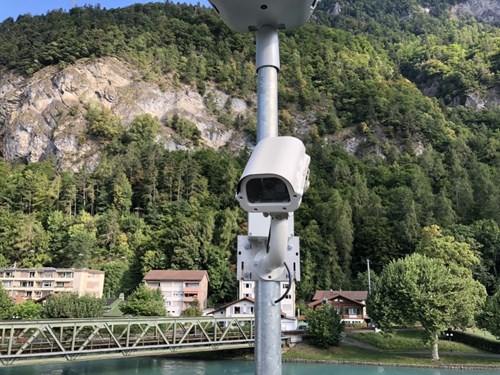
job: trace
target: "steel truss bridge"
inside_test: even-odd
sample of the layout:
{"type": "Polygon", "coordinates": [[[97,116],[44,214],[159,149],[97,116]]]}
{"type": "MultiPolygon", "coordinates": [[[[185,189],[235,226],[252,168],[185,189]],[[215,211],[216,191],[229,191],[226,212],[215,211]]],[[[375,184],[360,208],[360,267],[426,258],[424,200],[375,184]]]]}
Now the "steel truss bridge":
{"type": "Polygon", "coordinates": [[[6,366],[94,359],[189,353],[205,351],[250,348],[254,347],[255,329],[255,318],[218,318],[206,317],[178,319],[174,318],[141,317],[140,318],[78,319],[21,321],[0,321],[0,368],[6,366]]]}

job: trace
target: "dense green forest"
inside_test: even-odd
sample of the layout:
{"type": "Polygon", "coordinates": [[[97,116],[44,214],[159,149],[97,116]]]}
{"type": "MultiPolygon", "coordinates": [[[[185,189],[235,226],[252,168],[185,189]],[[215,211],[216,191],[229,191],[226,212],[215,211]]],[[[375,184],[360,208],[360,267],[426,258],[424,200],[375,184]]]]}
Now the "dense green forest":
{"type": "MultiPolygon", "coordinates": [[[[467,95],[500,87],[500,28],[470,20],[453,20],[447,15],[453,0],[353,0],[321,1],[311,23],[297,30],[281,32],[280,133],[301,136],[311,157],[311,186],[296,217],[296,234],[301,237],[302,282],[298,286],[298,298],[308,302],[316,289],[361,288],[367,258],[377,273],[391,260],[414,252],[423,228],[437,223],[445,234],[472,245],[482,261],[473,274],[493,294],[500,286],[500,107],[476,109],[465,106],[467,95]],[[355,154],[347,152],[338,142],[346,133],[364,141],[355,154]],[[342,4],[340,15],[333,11],[336,3],[342,4]],[[296,118],[307,119],[306,129],[296,118]],[[429,13],[422,10],[423,5],[432,8],[429,13]],[[421,94],[433,87],[432,95],[421,94]]],[[[53,158],[34,164],[10,164],[0,158],[0,265],[86,267],[106,270],[105,296],[132,291],[151,268],[207,269],[210,276],[210,298],[213,305],[236,297],[235,262],[236,235],[245,233],[247,219],[234,200],[235,186],[248,156],[248,151],[212,150],[197,145],[192,151],[167,151],[156,141],[161,127],[168,126],[194,139],[198,136],[190,123],[180,117],[165,124],[145,113],[126,128],[111,113],[87,107],[88,132],[84,135],[101,141],[103,158],[96,170],[73,173],[56,169],[53,158]]],[[[159,81],[167,77],[171,82],[190,84],[211,102],[205,88],[209,81],[228,94],[251,102],[255,89],[254,36],[230,32],[211,9],[165,2],[108,10],[97,7],[77,7],[68,12],[54,11],[44,16],[20,16],[17,20],[9,19],[0,24],[0,65],[30,75],[46,66],[57,65],[62,69],[78,59],[113,55],[139,66],[146,80],[159,81]]],[[[218,121],[251,137],[255,134],[255,119],[221,112],[218,121]]]]}

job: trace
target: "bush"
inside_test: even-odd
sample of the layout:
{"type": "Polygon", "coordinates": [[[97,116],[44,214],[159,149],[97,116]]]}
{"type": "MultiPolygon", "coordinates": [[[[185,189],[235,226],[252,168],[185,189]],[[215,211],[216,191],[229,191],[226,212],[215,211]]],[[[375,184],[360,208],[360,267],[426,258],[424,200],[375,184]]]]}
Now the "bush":
{"type": "Polygon", "coordinates": [[[120,305],[120,310],[124,313],[122,314],[137,316],[166,316],[165,304],[160,289],[153,290],[149,288],[144,284],[140,284],[135,291],[131,294],[127,300],[120,305]]]}
{"type": "Polygon", "coordinates": [[[500,353],[500,342],[496,341],[459,331],[450,331],[453,335],[453,341],[461,342],[462,343],[468,345],[484,350],[495,353],[500,353]]]}
{"type": "Polygon", "coordinates": [[[314,345],[320,348],[325,348],[331,346],[336,346],[339,344],[344,326],[339,315],[331,305],[327,304],[319,307],[311,311],[307,314],[307,319],[309,323],[309,331],[311,335],[313,345],[314,345]]]}
{"type": "Polygon", "coordinates": [[[43,306],[42,316],[45,318],[85,318],[102,317],[103,313],[104,302],[103,299],[95,298],[88,296],[84,296],[80,297],[76,294],[72,293],[64,293],[59,295],[53,295],[49,297],[43,306]]]}
{"type": "Polygon", "coordinates": [[[35,320],[40,318],[42,312],[43,306],[31,300],[27,300],[26,302],[20,303],[15,305],[13,309],[13,316],[17,319],[28,320],[35,320]]]}

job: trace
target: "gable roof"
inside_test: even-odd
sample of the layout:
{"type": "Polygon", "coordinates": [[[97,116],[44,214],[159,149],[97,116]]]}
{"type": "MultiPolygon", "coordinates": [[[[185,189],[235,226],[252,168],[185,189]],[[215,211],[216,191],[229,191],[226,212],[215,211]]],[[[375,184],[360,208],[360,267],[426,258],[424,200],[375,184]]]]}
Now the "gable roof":
{"type": "Polygon", "coordinates": [[[368,296],[368,291],[335,291],[331,290],[329,291],[316,291],[312,302],[308,304],[309,307],[313,307],[322,304],[325,299],[329,301],[334,299],[338,297],[358,304],[364,306],[366,300],[368,296]]]}
{"type": "Polygon", "coordinates": [[[144,281],[201,281],[205,277],[209,280],[207,271],[203,270],[150,270],[144,278],[144,281]]]}
{"type": "Polygon", "coordinates": [[[361,302],[366,300],[368,295],[368,291],[338,291],[328,290],[330,291],[323,290],[319,290],[315,292],[315,293],[312,299],[314,301],[319,300],[321,301],[325,299],[329,300],[337,296],[339,296],[355,301],[361,302]]]}
{"type": "Polygon", "coordinates": [[[247,297],[245,297],[240,299],[226,304],[210,312],[209,314],[212,314],[218,311],[224,310],[228,307],[236,304],[240,302],[246,301],[252,303],[250,304],[254,304],[255,302],[255,300],[251,298],[247,297]]]}

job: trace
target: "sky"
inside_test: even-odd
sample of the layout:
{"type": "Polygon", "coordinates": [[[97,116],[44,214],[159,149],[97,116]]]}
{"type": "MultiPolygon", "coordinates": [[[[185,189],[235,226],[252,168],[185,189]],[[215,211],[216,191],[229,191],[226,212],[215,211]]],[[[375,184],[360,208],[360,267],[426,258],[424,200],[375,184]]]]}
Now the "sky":
{"type": "MultiPolygon", "coordinates": [[[[160,0],[0,0],[0,23],[9,17],[11,17],[15,20],[21,14],[41,15],[45,14],[49,11],[56,9],[61,9],[68,10],[75,6],[95,5],[100,4],[102,8],[110,9],[124,7],[137,3],[164,2],[160,0]]],[[[174,0],[174,2],[196,4],[199,2],[202,5],[209,6],[208,0],[174,0]]]]}

